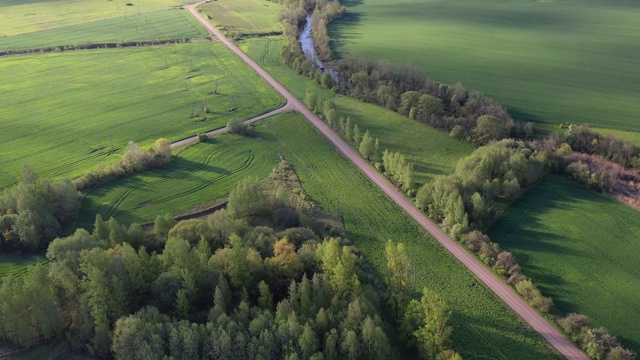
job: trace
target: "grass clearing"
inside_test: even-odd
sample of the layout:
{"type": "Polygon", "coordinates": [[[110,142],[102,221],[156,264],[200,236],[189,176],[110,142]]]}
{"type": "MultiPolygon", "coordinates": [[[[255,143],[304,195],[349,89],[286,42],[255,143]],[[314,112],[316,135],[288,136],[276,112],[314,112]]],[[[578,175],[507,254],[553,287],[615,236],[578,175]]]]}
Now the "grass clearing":
{"type": "Polygon", "coordinates": [[[241,49],[247,53],[299,99],[303,99],[306,88],[314,89],[320,99],[333,98],[340,115],[350,116],[363,132],[369,130],[372,136],[380,138],[380,150],[386,149],[403,152],[414,165],[416,186],[432,181],[434,176],[453,173],[458,159],[468,155],[473,151],[473,147],[465,142],[452,138],[446,133],[404,117],[375,105],[365,103],[343,96],[337,96],[329,90],[321,88],[316,82],[299,75],[294,71],[282,63],[280,52],[281,47],[284,43],[281,37],[271,37],[267,38],[248,39],[241,42],[241,49]]]}
{"type": "Polygon", "coordinates": [[[384,253],[384,242],[388,239],[405,242],[415,271],[417,289],[427,286],[443,297],[453,310],[452,321],[454,328],[452,345],[466,359],[541,359],[558,358],[542,338],[535,333],[497,298],[492,292],[480,284],[467,270],[411,220],[362,174],[345,159],[308,123],[298,115],[291,114],[257,123],[259,132],[264,139],[272,138],[279,153],[284,154],[287,160],[292,163],[302,183],[304,190],[325,209],[343,215],[349,238],[353,240],[378,273],[382,274],[385,266],[384,253]]]}
{"type": "Polygon", "coordinates": [[[217,0],[208,3],[202,4],[199,9],[210,18],[212,23],[230,34],[246,35],[277,32],[283,30],[277,21],[279,14],[286,8],[278,3],[266,0],[217,0]]]}
{"type": "Polygon", "coordinates": [[[640,350],[640,324],[637,320],[640,316],[640,272],[637,256],[640,250],[640,212],[608,197],[592,192],[564,178],[552,177],[531,189],[518,201],[508,209],[502,217],[492,228],[489,235],[496,242],[513,253],[525,271],[541,289],[546,296],[551,296],[559,310],[566,314],[573,312],[583,313],[593,319],[596,326],[603,326],[636,352],[640,350]]]}
{"type": "Polygon", "coordinates": [[[604,135],[608,135],[628,141],[636,146],[640,146],[640,133],[631,131],[619,130],[615,129],[595,128],[591,129],[595,131],[604,135]]]}
{"type": "Polygon", "coordinates": [[[239,181],[247,177],[264,178],[279,162],[278,154],[269,146],[270,142],[260,137],[252,138],[226,134],[214,137],[207,142],[181,148],[176,153],[172,163],[162,168],[110,182],[93,190],[84,200],[82,213],[78,223],[79,227],[91,228],[98,213],[107,219],[112,216],[121,222],[130,223],[144,223],[152,220],[158,215],[169,213],[175,214],[207,201],[217,199],[227,195],[234,189],[239,181]]]}
{"type": "Polygon", "coordinates": [[[162,10],[190,2],[186,0],[80,0],[3,0],[0,4],[0,37],[55,28],[103,19],[136,15],[158,10],[162,10]]]}
{"type": "Polygon", "coordinates": [[[368,0],[346,2],[348,15],[330,26],[332,46],[340,56],[355,55],[373,59],[387,59],[396,63],[409,63],[418,66],[434,79],[452,84],[459,81],[498,100],[517,118],[533,121],[560,123],[586,123],[600,127],[640,131],[640,104],[637,100],[640,95],[640,63],[640,5],[637,1],[577,0],[537,1],[511,0],[504,1],[484,0],[444,1],[440,0],[368,0]]]}
{"type": "Polygon", "coordinates": [[[117,161],[118,154],[110,154],[111,146],[119,152],[131,140],[147,146],[160,137],[176,140],[198,133],[224,126],[230,118],[246,119],[279,107],[284,101],[266,83],[222,44],[207,42],[152,47],[65,52],[40,55],[13,56],[0,59],[0,93],[4,94],[0,109],[0,154],[0,189],[15,183],[23,164],[28,163],[43,177],[75,176],[98,165],[117,161]],[[206,121],[197,122],[190,115],[194,108],[201,111],[205,97],[210,111],[206,121]],[[217,84],[220,95],[211,95],[217,84]]]}
{"type": "Polygon", "coordinates": [[[67,45],[75,45],[130,42],[135,41],[150,41],[204,37],[208,34],[206,30],[185,10],[164,10],[137,15],[100,20],[40,31],[4,37],[0,37],[0,51],[11,51],[33,49],[48,47],[59,47],[67,45]]]}
{"type": "Polygon", "coordinates": [[[15,254],[8,255],[4,254],[0,254],[0,279],[5,276],[14,274],[18,275],[26,272],[27,266],[32,265],[38,262],[41,262],[45,264],[49,262],[43,254],[19,255],[13,255],[15,254]]]}

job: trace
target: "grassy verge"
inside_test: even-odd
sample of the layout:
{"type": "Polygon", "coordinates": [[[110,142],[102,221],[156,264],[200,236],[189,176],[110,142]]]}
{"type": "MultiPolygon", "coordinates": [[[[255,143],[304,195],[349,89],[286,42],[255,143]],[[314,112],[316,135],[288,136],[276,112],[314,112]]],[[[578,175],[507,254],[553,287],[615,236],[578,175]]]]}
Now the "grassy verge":
{"type": "Polygon", "coordinates": [[[33,49],[48,47],[61,47],[67,45],[73,46],[91,44],[118,43],[136,41],[151,41],[205,37],[207,33],[186,10],[164,10],[129,16],[95,21],[46,30],[4,37],[0,37],[0,51],[11,51],[33,49]]]}
{"type": "Polygon", "coordinates": [[[473,150],[472,146],[465,142],[452,138],[448,134],[404,117],[375,105],[363,103],[344,96],[336,96],[330,90],[321,88],[316,82],[299,75],[281,62],[280,50],[284,42],[281,37],[264,38],[243,40],[240,44],[243,50],[247,53],[299,99],[304,99],[305,89],[313,89],[318,95],[319,99],[333,98],[339,114],[346,116],[350,116],[363,132],[369,130],[372,136],[379,138],[380,142],[380,151],[387,149],[400,152],[406,155],[409,161],[414,164],[415,180],[418,186],[430,181],[437,175],[448,174],[454,171],[457,160],[470,154],[473,150]]]}
{"type": "Polygon", "coordinates": [[[218,0],[203,4],[200,7],[201,11],[209,17],[214,25],[218,26],[231,35],[247,35],[277,32],[282,30],[277,21],[279,14],[284,10],[284,6],[277,3],[265,0],[218,0]]]}
{"type": "Polygon", "coordinates": [[[331,145],[314,129],[297,115],[287,115],[258,124],[258,129],[265,139],[273,137],[278,152],[283,154],[293,164],[306,192],[324,208],[343,215],[349,238],[353,240],[378,273],[384,272],[384,240],[392,239],[406,243],[415,271],[416,287],[428,286],[444,298],[453,310],[452,320],[454,328],[453,345],[465,358],[524,359],[557,358],[556,354],[546,346],[546,342],[526,325],[448,253],[394,205],[358,171],[335,151],[331,145]]]}
{"type": "Polygon", "coordinates": [[[355,55],[373,59],[386,59],[396,63],[412,63],[437,80],[452,84],[459,81],[494,98],[507,107],[519,119],[560,123],[588,123],[594,126],[640,131],[640,123],[636,121],[640,112],[640,68],[629,65],[640,62],[639,34],[640,8],[637,2],[624,0],[498,1],[489,0],[471,1],[409,0],[397,2],[386,0],[346,1],[347,16],[330,27],[332,46],[340,56],[355,55]]]}
{"type": "Polygon", "coordinates": [[[42,177],[74,176],[102,163],[115,162],[118,155],[111,154],[111,149],[120,150],[131,140],[147,145],[161,137],[175,140],[222,126],[231,118],[246,119],[278,107],[284,102],[265,82],[221,44],[205,42],[152,47],[68,52],[37,55],[14,56],[0,59],[0,90],[3,94],[0,140],[0,189],[15,183],[20,167],[25,163],[31,164],[42,177]],[[201,113],[205,100],[210,111],[204,122],[190,117],[194,109],[201,113]],[[217,87],[219,95],[212,94],[217,87]]]}
{"type": "Polygon", "coordinates": [[[507,210],[501,219],[493,226],[489,235],[496,242],[514,254],[525,271],[546,295],[552,297],[558,309],[563,313],[579,312],[591,317],[597,326],[603,326],[634,351],[640,350],[640,325],[636,320],[640,315],[640,271],[637,265],[637,256],[640,246],[637,234],[640,233],[640,215],[637,211],[607,197],[585,189],[565,178],[552,177],[527,192],[523,197],[507,210]]]}

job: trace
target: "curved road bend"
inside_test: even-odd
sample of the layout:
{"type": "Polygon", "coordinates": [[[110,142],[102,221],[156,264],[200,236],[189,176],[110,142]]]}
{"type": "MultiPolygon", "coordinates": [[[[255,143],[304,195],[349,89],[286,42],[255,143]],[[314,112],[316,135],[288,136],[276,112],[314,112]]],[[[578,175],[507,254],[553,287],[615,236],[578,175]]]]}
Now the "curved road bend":
{"type": "Polygon", "coordinates": [[[250,66],[286,99],[293,109],[297,110],[321,132],[336,148],[390,198],[424,228],[443,246],[450,252],[480,280],[542,336],[561,354],[570,360],[588,360],[587,356],[525,302],[507,285],[461,246],[447,235],[412,204],[388,181],[381,175],[323,122],[318,118],[261,67],[233,43],[223,36],[221,32],[206,20],[195,8],[205,1],[186,6],[189,12],[205,26],[216,37],[250,66]]]}
{"type": "MultiPolygon", "coordinates": [[[[248,124],[259,121],[286,111],[294,110],[294,109],[287,100],[282,107],[277,109],[259,116],[243,121],[243,123],[248,124]]],[[[198,136],[197,135],[174,142],[170,144],[171,149],[188,144],[194,143],[198,141],[198,136]]],[[[207,136],[211,136],[219,134],[226,132],[226,127],[222,127],[205,133],[207,136]]]]}

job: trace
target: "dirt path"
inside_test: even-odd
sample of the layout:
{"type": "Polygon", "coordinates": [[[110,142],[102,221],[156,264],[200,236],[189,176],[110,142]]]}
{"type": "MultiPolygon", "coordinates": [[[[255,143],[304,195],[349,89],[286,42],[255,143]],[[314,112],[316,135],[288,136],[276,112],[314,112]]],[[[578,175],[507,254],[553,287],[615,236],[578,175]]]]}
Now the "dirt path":
{"type": "Polygon", "coordinates": [[[291,108],[299,112],[313,125],[350,161],[390,198],[426,230],[443,246],[450,252],[482,282],[519,315],[536,331],[548,341],[557,351],[568,359],[577,360],[588,360],[587,356],[525,302],[507,285],[461,246],[447,235],[435,224],[422,213],[408,200],[385,178],[381,175],[323,122],[310,111],[270,75],[211,24],[198,13],[196,9],[202,2],[186,6],[191,14],[198,20],[215,36],[249,65],[284,97],[291,108]]]}
{"type": "MultiPolygon", "coordinates": [[[[294,109],[288,101],[283,106],[277,109],[272,111],[247,120],[242,123],[249,124],[267,118],[286,111],[290,111],[294,109]]],[[[187,138],[171,143],[171,148],[174,148],[185,145],[198,142],[198,136],[197,135],[187,138]]],[[[211,136],[219,134],[226,132],[226,127],[222,127],[205,133],[207,136],[211,136]]]]}

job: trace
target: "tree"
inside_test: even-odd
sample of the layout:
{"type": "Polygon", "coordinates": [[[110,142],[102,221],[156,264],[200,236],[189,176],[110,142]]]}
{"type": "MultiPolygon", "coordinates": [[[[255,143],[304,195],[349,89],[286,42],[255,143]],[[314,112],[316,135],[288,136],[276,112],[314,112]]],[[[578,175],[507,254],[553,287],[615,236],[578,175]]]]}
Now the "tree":
{"type": "Polygon", "coordinates": [[[424,288],[422,297],[420,301],[411,300],[408,307],[403,320],[402,327],[404,334],[409,337],[409,344],[415,344],[422,358],[433,359],[440,353],[448,341],[452,330],[448,323],[451,311],[440,297],[427,288],[424,288]]]}
{"type": "Polygon", "coordinates": [[[324,72],[321,78],[320,84],[321,82],[322,87],[327,88],[331,88],[333,84],[331,77],[328,73],[324,72]]]}
{"type": "Polygon", "coordinates": [[[240,181],[234,191],[229,196],[227,211],[236,218],[244,218],[253,215],[261,214],[266,209],[266,199],[258,181],[255,179],[247,178],[240,181]]]}
{"type": "Polygon", "coordinates": [[[258,303],[261,308],[271,311],[273,308],[273,296],[270,291],[268,285],[265,281],[261,281],[258,286],[259,288],[259,294],[258,303]]]}
{"type": "Polygon", "coordinates": [[[315,92],[309,89],[308,88],[305,92],[305,96],[304,101],[305,104],[310,110],[315,111],[317,107],[318,102],[318,98],[315,92]]]}
{"type": "Polygon", "coordinates": [[[207,221],[210,227],[213,232],[213,238],[216,248],[222,247],[232,233],[238,230],[237,222],[232,218],[227,209],[220,209],[215,212],[211,215],[207,217],[207,221]]]}
{"type": "Polygon", "coordinates": [[[169,214],[165,214],[164,216],[160,215],[157,216],[154,222],[154,234],[158,237],[165,240],[168,236],[169,232],[177,223],[175,219],[169,214]]]}
{"type": "Polygon", "coordinates": [[[474,143],[481,145],[485,145],[492,140],[499,140],[508,137],[513,127],[513,121],[509,122],[506,122],[496,117],[488,115],[484,115],[478,118],[476,127],[473,131],[474,143]]]}
{"type": "Polygon", "coordinates": [[[298,340],[299,345],[301,350],[303,360],[304,359],[308,359],[317,351],[319,347],[319,343],[316,335],[311,326],[307,323],[304,327],[302,334],[298,340]]]}
{"type": "Polygon", "coordinates": [[[403,243],[394,244],[392,240],[388,240],[385,246],[385,251],[387,262],[387,282],[393,299],[395,304],[396,317],[399,317],[399,309],[405,307],[410,295],[411,287],[409,280],[409,274],[410,266],[408,257],[406,254],[405,247],[403,243]]]}
{"type": "Polygon", "coordinates": [[[371,160],[375,159],[376,152],[375,141],[371,136],[368,130],[367,130],[362,138],[362,140],[359,145],[359,150],[362,156],[366,158],[367,160],[371,160]]]}
{"type": "Polygon", "coordinates": [[[341,346],[342,353],[345,359],[354,360],[359,359],[361,350],[360,345],[357,334],[353,330],[349,330],[346,334],[342,343],[341,346]]]}
{"type": "Polygon", "coordinates": [[[361,142],[362,140],[362,134],[358,124],[356,124],[354,125],[353,136],[353,140],[357,147],[361,142]]]}

